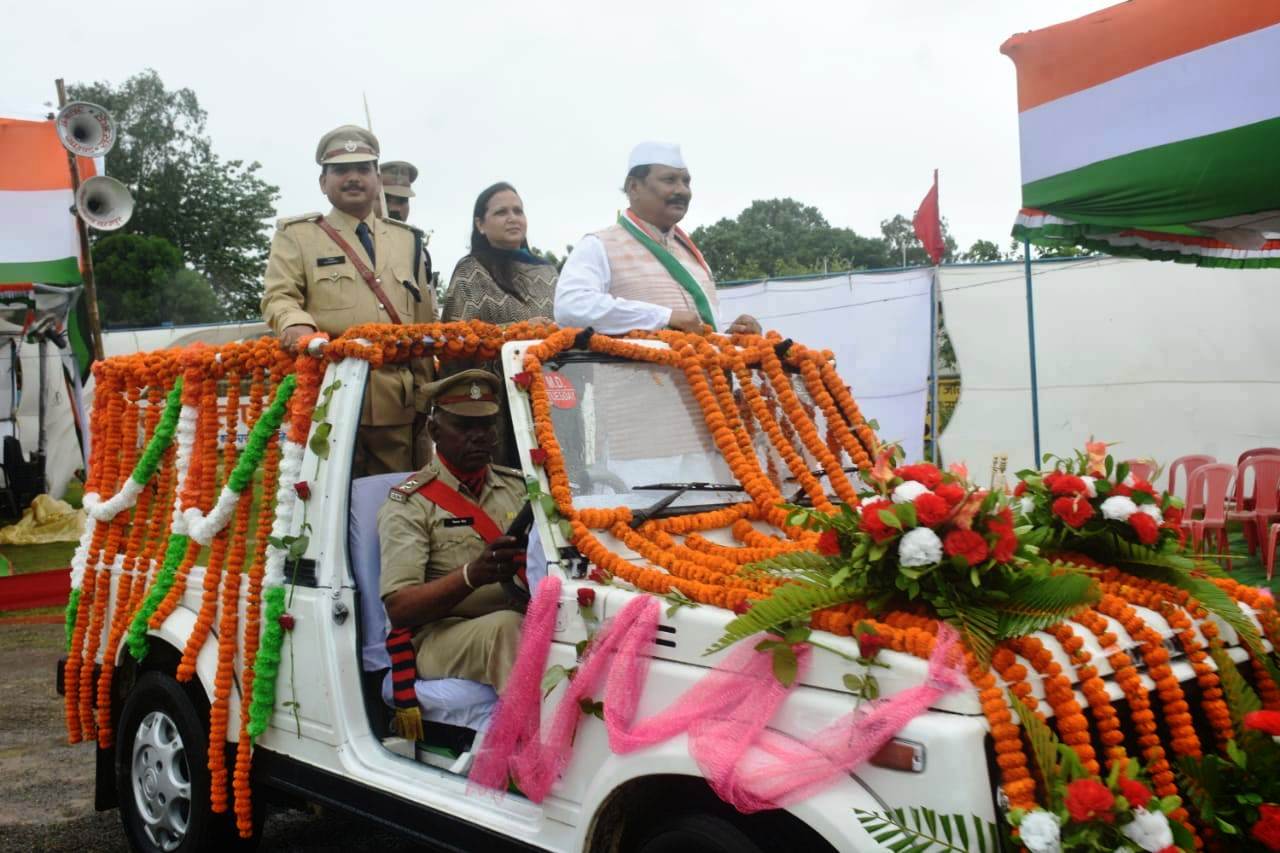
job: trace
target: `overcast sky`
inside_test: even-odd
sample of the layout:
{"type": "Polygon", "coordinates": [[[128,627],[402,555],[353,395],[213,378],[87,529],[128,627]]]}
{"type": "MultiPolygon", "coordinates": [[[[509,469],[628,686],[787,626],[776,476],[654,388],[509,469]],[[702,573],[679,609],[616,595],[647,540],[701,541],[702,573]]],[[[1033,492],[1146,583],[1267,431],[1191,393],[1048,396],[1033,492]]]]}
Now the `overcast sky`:
{"type": "Polygon", "coordinates": [[[410,222],[434,233],[429,248],[446,276],[466,249],[472,204],[479,191],[497,180],[511,181],[524,197],[533,245],[556,251],[612,221],[624,198],[619,191],[630,146],[645,138],[680,142],[695,180],[687,229],[736,215],[753,200],[788,196],[818,207],[831,223],[876,236],[880,219],[912,212],[929,187],[932,168],[941,169],[941,207],[962,249],[981,237],[1005,245],[1020,199],[1014,67],[998,50],[1004,38],[1112,6],[1108,0],[977,0],[725,2],[644,3],[350,2],[43,2],[6,5],[0,41],[0,110],[33,110],[54,96],[53,79],[121,81],[147,67],[156,68],[168,88],[190,87],[208,113],[208,130],[221,157],[261,161],[265,179],[281,187],[280,216],[325,209],[313,157],[320,135],[338,124],[364,122],[361,92],[367,95],[384,159],[408,159],[421,169],[410,222]]]}

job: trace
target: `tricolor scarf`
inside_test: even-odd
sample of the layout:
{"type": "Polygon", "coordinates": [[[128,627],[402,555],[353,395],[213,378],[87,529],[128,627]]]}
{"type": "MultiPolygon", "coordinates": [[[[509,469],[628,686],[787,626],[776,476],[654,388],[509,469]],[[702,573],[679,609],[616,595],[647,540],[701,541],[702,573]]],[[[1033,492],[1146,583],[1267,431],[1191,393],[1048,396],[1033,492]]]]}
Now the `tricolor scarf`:
{"type": "MultiPolygon", "coordinates": [[[[640,220],[629,209],[618,215],[618,223],[642,245],[651,252],[679,285],[687,292],[694,303],[703,322],[715,328],[716,322],[708,300],[701,286],[684,265],[665,248],[648,234],[640,220]]],[[[705,259],[687,234],[676,225],[673,229],[674,236],[694,257],[710,276],[710,271],[705,259]]]]}

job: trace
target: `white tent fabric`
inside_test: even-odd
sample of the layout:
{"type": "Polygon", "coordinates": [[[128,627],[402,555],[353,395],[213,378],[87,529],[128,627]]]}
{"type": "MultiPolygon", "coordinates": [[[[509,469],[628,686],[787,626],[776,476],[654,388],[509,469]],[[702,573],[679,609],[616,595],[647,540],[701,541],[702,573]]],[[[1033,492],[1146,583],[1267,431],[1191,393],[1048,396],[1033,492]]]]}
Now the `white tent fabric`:
{"type": "MultiPolygon", "coordinates": [[[[1240,451],[1257,446],[1280,446],[1280,271],[1213,269],[1106,257],[1033,263],[1041,448],[1045,453],[1068,454],[1092,437],[1121,444],[1112,451],[1121,458],[1153,457],[1163,465],[1184,454],[1206,453],[1233,464],[1240,451]]],[[[962,379],[959,404],[940,442],[945,461],[967,461],[971,471],[985,472],[994,453],[1009,453],[1010,472],[1034,465],[1024,270],[1020,263],[943,266],[940,279],[946,324],[956,352],[962,379]]]]}
{"type": "Polygon", "coordinates": [[[773,329],[812,348],[830,349],[836,356],[838,370],[849,386],[866,418],[878,420],[882,439],[901,442],[908,459],[921,459],[930,354],[930,291],[933,269],[921,268],[889,272],[839,275],[815,279],[769,281],[720,288],[721,315],[727,320],[746,312],[756,317],[765,329],[773,329]]]}

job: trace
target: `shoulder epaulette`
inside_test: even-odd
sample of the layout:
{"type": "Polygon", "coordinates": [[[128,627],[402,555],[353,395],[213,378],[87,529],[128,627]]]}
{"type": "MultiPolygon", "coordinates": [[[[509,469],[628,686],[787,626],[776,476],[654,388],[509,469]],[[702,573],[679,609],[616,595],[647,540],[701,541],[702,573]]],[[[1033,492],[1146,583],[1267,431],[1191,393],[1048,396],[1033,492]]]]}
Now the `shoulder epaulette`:
{"type": "Polygon", "coordinates": [[[491,463],[490,468],[496,473],[505,476],[515,478],[523,481],[524,475],[521,470],[509,467],[491,463]]]}
{"type": "Polygon", "coordinates": [[[293,224],[308,221],[314,221],[319,219],[323,215],[317,211],[290,217],[283,217],[277,220],[276,225],[277,229],[283,229],[293,224]]]}
{"type": "Polygon", "coordinates": [[[392,501],[404,503],[422,486],[436,478],[437,473],[433,471],[418,471],[397,485],[390,489],[388,497],[392,501]]]}
{"type": "Polygon", "coordinates": [[[381,219],[384,223],[408,230],[412,232],[417,230],[412,226],[404,222],[398,220],[387,218],[381,219]]]}

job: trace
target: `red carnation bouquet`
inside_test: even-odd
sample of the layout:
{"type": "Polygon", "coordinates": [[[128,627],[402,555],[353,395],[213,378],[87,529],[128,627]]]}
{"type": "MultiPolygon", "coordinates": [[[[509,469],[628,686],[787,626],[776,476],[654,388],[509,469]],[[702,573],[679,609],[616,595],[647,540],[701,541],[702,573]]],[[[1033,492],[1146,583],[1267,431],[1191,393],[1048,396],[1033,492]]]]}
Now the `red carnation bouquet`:
{"type": "Polygon", "coordinates": [[[1182,500],[1158,490],[1150,482],[1132,475],[1126,463],[1118,463],[1109,455],[1099,459],[1091,443],[1090,450],[1080,452],[1073,458],[1049,457],[1056,461],[1052,471],[1018,471],[1019,482],[1014,491],[1014,510],[1037,531],[1031,539],[1039,545],[1070,550],[1078,549],[1084,541],[1097,537],[1119,540],[1163,553],[1182,552],[1185,541],[1182,500]]]}
{"type": "Polygon", "coordinates": [[[931,464],[896,465],[896,448],[883,452],[865,479],[875,490],[855,507],[842,507],[835,514],[792,506],[787,524],[802,525],[820,532],[815,553],[783,554],[752,567],[795,581],[776,588],[769,607],[756,606],[732,622],[717,648],[760,630],[775,630],[813,610],[848,601],[865,601],[873,613],[922,603],[956,627],[979,659],[987,659],[998,640],[1024,635],[1064,620],[1099,598],[1095,581],[1067,567],[1051,567],[1021,537],[1005,494],[976,489],[958,467],[946,472],[931,464]]]}

